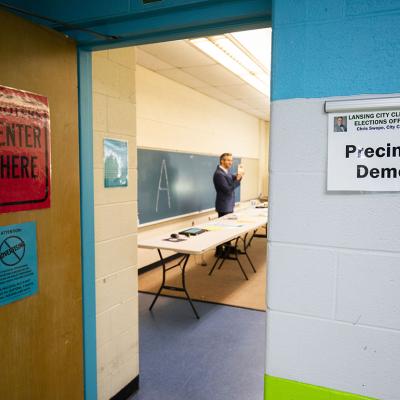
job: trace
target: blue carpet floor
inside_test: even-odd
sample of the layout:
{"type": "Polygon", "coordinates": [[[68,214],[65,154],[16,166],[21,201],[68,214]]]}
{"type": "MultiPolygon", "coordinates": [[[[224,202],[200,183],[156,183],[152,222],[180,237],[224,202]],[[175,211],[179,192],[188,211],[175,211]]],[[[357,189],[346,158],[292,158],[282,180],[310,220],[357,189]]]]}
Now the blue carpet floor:
{"type": "Polygon", "coordinates": [[[129,400],[263,400],[263,386],[265,347],[265,316],[264,312],[198,302],[194,302],[201,319],[196,320],[187,301],[160,296],[151,313],[148,309],[154,295],[139,294],[140,358],[140,391],[129,400]]]}

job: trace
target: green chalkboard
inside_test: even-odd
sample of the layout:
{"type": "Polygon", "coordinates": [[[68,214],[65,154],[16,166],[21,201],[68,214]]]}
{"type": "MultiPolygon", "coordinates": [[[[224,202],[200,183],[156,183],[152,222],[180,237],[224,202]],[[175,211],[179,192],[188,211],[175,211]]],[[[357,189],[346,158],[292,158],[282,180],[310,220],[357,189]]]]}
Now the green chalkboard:
{"type": "MultiPolygon", "coordinates": [[[[138,148],[138,211],[140,224],[209,209],[214,208],[216,195],[213,183],[213,175],[219,162],[219,157],[185,153],[144,149],[138,148]]],[[[235,200],[240,201],[240,187],[235,190],[235,200]]],[[[240,159],[234,159],[233,171],[237,170],[240,159]]]]}

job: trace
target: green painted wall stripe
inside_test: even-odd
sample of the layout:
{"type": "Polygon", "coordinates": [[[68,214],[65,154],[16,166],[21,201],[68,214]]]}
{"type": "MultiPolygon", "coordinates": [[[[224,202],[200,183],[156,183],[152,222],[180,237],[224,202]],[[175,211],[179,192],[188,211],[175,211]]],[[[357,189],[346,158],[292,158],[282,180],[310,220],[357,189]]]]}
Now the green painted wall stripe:
{"type": "Polygon", "coordinates": [[[369,400],[377,400],[372,398],[349,393],[342,392],[326,388],[303,383],[265,375],[264,386],[264,399],[267,400],[369,400]]]}

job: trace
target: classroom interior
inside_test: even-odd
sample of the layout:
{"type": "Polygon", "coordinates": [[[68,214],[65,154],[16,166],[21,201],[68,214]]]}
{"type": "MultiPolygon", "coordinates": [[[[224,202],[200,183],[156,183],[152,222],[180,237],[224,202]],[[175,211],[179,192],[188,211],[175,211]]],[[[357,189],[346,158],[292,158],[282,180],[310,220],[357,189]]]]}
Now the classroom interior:
{"type": "MultiPolygon", "coordinates": [[[[253,393],[254,398],[261,397],[264,357],[260,353],[265,331],[266,289],[266,228],[259,229],[260,238],[253,238],[249,251],[258,273],[253,273],[249,264],[243,261],[249,279],[245,280],[235,261],[228,260],[223,267],[208,275],[215,259],[215,249],[191,258],[186,273],[187,287],[203,318],[195,319],[181,292],[163,290],[160,304],[150,313],[147,306],[161,285],[161,265],[158,251],[136,247],[139,240],[164,235],[214,220],[218,217],[214,207],[215,193],[211,178],[221,153],[231,152],[236,163],[233,169],[241,162],[246,173],[236,196],[235,211],[268,203],[269,101],[271,47],[271,28],[265,28],[214,36],[192,40],[182,40],[94,52],[92,62],[93,86],[93,128],[96,276],[96,298],[98,381],[100,398],[109,398],[122,384],[114,378],[110,387],[110,376],[137,376],[140,368],[141,389],[135,399],[149,399],[157,393],[166,397],[170,389],[172,398],[203,398],[183,367],[178,376],[189,383],[178,391],[165,376],[177,361],[166,356],[160,346],[168,346],[176,358],[180,353],[179,341],[176,350],[172,348],[175,340],[165,341],[165,334],[183,336],[172,327],[190,326],[202,332],[202,341],[210,343],[203,371],[210,370],[214,357],[225,349],[226,341],[215,341],[215,335],[226,337],[230,329],[228,323],[221,323],[220,318],[228,320],[224,313],[237,323],[234,338],[229,339],[239,348],[253,346],[245,355],[254,370],[247,374],[248,380],[237,387],[234,377],[238,371],[229,371],[229,367],[219,368],[229,379],[231,391],[219,398],[233,399],[253,393]],[[104,139],[126,141],[128,148],[128,187],[104,188],[104,139]],[[179,156],[198,159],[208,165],[196,182],[196,170],[181,178],[173,176],[174,162],[179,156]],[[110,344],[122,339],[125,343],[125,355],[119,368],[115,369],[109,357],[110,344]],[[214,58],[204,50],[204,42],[223,53],[229,60],[214,58]],[[203,190],[207,196],[205,204],[179,204],[180,197],[194,203],[203,190]],[[155,158],[156,174],[151,175],[147,170],[152,167],[154,153],[162,158],[155,158]],[[120,328],[111,333],[108,328],[110,319],[120,328]],[[162,357],[162,379],[155,373],[162,357]],[[150,351],[148,341],[161,344],[150,351]],[[257,326],[249,337],[247,328],[257,326]],[[231,312],[223,307],[236,307],[231,312]],[[123,320],[129,312],[131,318],[123,320]],[[131,265],[133,259],[138,268],[131,265]]],[[[179,285],[181,269],[177,268],[167,274],[167,281],[179,285]]],[[[222,389],[216,377],[208,377],[210,390],[215,394],[222,389]]],[[[163,257],[174,263],[176,252],[163,250],[163,257]]],[[[233,366],[244,362],[243,356],[228,365],[233,366]]],[[[181,353],[182,362],[187,355],[181,353]]]]}
{"type": "MultiPolygon", "coordinates": [[[[9,0],[0,10],[1,90],[35,94],[48,100],[51,123],[51,150],[46,165],[51,174],[50,206],[1,212],[0,221],[4,233],[18,225],[36,226],[36,239],[30,238],[31,248],[37,250],[36,274],[37,292],[18,300],[8,297],[0,310],[0,352],[3,368],[0,377],[0,399],[31,399],[100,399],[125,400],[140,388],[134,399],[226,399],[355,399],[400,399],[398,372],[400,368],[399,268],[400,226],[393,216],[398,214],[398,189],[381,193],[377,178],[372,191],[327,191],[327,179],[333,171],[329,168],[332,104],[341,115],[348,105],[356,106],[358,112],[399,106],[398,59],[400,42],[394,39],[400,20],[400,8],[395,2],[258,0],[154,0],[62,2],[9,0]],[[197,321],[186,300],[162,295],[149,313],[154,294],[139,293],[138,262],[152,263],[156,256],[137,250],[145,234],[153,229],[137,220],[139,191],[135,183],[139,181],[140,117],[138,47],[153,43],[271,26],[274,32],[271,95],[271,131],[268,185],[268,312],[194,300],[201,319],[197,321]],[[129,144],[129,185],[104,189],[104,137],[111,137],[129,144]]],[[[205,141],[174,129],[173,147],[165,149],[158,119],[146,117],[141,120],[156,125],[157,142],[141,149],[171,155],[175,146],[186,143],[177,154],[211,158],[228,149],[215,137],[205,141]]],[[[189,92],[212,102],[207,112],[246,112],[217,99],[192,88],[182,85],[177,93],[160,92],[154,103],[189,92]]],[[[208,282],[223,281],[224,274],[240,272],[233,262],[214,272],[208,282]]],[[[156,110],[182,129],[170,102],[166,108],[156,110]]],[[[227,130],[240,128],[244,120],[237,118],[233,127],[222,124],[224,140],[232,140],[227,130]]],[[[243,145],[230,151],[244,158],[258,158],[243,145]]],[[[176,232],[179,219],[153,225],[160,232],[169,225],[176,232]]],[[[168,78],[144,66],[153,79],[168,78]]],[[[184,113],[190,112],[188,96],[183,96],[184,113]]],[[[252,279],[256,275],[247,263],[244,267],[252,279]]],[[[192,271],[204,272],[203,265],[193,265],[192,271]]],[[[22,192],[21,201],[31,200],[28,192],[22,192]]],[[[3,195],[15,192],[6,183],[3,195]]],[[[243,286],[247,281],[239,274],[243,286]]]]}

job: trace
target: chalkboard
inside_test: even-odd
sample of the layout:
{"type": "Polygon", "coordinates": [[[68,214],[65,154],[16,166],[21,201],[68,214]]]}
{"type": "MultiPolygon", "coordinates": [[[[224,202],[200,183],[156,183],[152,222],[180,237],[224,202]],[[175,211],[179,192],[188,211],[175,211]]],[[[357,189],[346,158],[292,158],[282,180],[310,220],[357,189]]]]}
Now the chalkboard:
{"type": "MultiPolygon", "coordinates": [[[[214,208],[216,192],[213,183],[213,175],[219,162],[219,157],[185,153],[144,149],[138,148],[138,205],[139,223],[143,224],[149,222],[214,208]]],[[[240,187],[235,190],[235,200],[240,202],[240,187]]],[[[237,171],[237,167],[241,159],[234,159],[233,171],[237,171]]]]}

